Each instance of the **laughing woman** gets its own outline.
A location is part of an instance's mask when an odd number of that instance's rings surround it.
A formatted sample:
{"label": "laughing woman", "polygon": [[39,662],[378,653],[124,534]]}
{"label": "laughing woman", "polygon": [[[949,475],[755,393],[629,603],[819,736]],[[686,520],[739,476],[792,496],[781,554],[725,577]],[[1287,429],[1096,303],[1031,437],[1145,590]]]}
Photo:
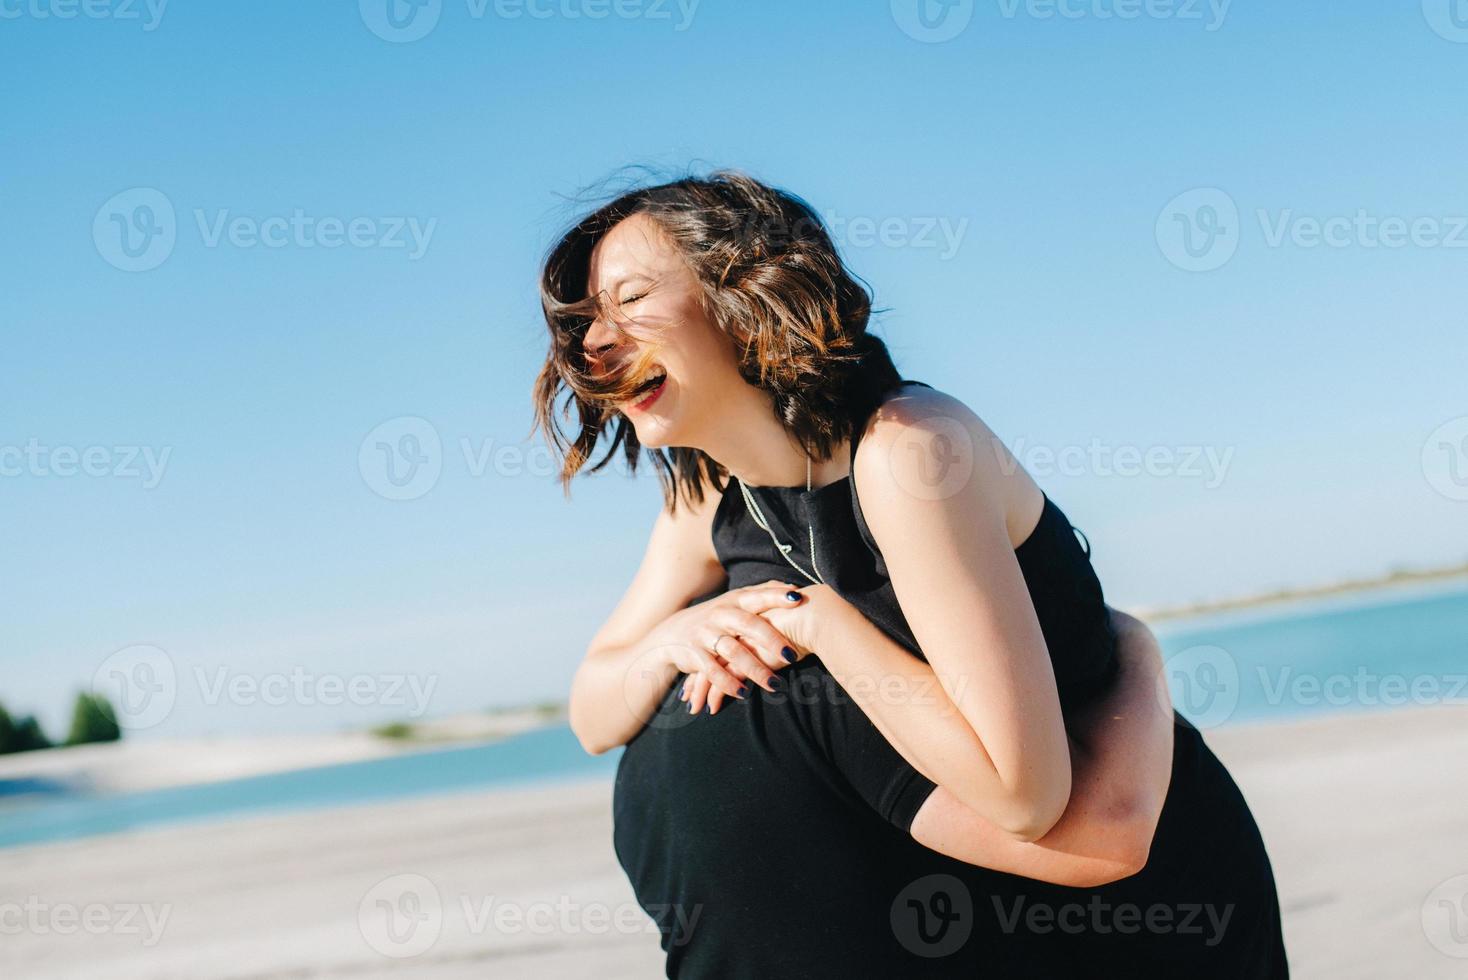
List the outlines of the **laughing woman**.
{"label": "laughing woman", "polygon": [[657,468],[666,497],[639,570],[578,668],[571,697],[571,726],[591,753],[625,745],[616,780],[614,846],[639,900],[661,929],[669,977],[1287,977],[1271,864],[1244,798],[1199,733],[1158,697],[1159,651],[1145,626],[1107,608],[1090,561],[1068,520],[965,403],[899,373],[882,342],[867,331],[871,297],[844,266],[817,214],[800,199],[734,172],[631,191],[577,222],[549,253],[541,280],[552,349],[534,390],[538,423],[562,457],[564,482],[588,465],[599,441],[634,467],[642,450]]}

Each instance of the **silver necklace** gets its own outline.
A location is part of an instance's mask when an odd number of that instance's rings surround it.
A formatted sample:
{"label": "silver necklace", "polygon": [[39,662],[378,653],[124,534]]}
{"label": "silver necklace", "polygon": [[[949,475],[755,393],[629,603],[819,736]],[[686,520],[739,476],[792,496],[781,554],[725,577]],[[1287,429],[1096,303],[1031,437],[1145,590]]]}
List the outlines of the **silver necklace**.
{"label": "silver necklace", "polygon": [[[816,564],[816,553],[813,526],[808,522],[809,540],[813,574],[800,567],[789,555],[793,545],[780,542],[749,490],[740,478],[735,476],[738,483],[748,511],[756,524],[767,531],[779,552],[786,561],[812,583],[826,584]],[[807,452],[807,469],[806,492],[811,492],[811,460]]]}

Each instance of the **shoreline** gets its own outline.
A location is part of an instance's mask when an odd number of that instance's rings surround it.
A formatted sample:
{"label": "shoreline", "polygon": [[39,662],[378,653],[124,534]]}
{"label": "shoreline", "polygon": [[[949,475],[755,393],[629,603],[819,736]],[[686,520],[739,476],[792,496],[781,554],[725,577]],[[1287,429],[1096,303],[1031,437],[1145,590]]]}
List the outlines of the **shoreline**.
{"label": "shoreline", "polygon": [[562,718],[539,707],[493,715],[459,715],[412,723],[412,734],[406,737],[385,736],[374,731],[260,736],[213,736],[134,738],[0,755],[0,813],[8,803],[42,799],[57,794],[118,794],[186,787],[450,749],[491,744],[556,725]]}
{"label": "shoreline", "polygon": [[1337,599],[1343,600],[1422,588],[1431,591],[1434,586],[1441,586],[1450,591],[1456,586],[1468,586],[1468,565],[1419,571],[1401,571],[1370,579],[1347,580],[1326,585],[1292,588],[1240,597],[1201,601],[1172,606],[1152,607],[1143,606],[1124,610],[1149,623],[1172,623],[1232,613],[1271,609],[1277,607],[1284,609],[1317,601]]}

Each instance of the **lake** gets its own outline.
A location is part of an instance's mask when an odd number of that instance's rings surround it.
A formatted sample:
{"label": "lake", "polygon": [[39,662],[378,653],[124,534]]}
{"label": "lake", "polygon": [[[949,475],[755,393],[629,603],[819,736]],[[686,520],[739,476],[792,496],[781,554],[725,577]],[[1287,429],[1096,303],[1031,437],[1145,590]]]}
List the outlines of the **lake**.
{"label": "lake", "polygon": [[[1201,728],[1346,711],[1389,710],[1419,704],[1468,703],[1468,586],[1459,584],[1409,591],[1389,590],[1297,604],[1273,606],[1159,625],[1170,689],[1179,711]],[[113,795],[31,793],[0,805],[0,847],[61,840],[183,822],[369,802],[576,778],[611,777],[620,753],[591,757],[584,753],[568,728],[560,725],[491,744],[438,750],[216,783]]]}

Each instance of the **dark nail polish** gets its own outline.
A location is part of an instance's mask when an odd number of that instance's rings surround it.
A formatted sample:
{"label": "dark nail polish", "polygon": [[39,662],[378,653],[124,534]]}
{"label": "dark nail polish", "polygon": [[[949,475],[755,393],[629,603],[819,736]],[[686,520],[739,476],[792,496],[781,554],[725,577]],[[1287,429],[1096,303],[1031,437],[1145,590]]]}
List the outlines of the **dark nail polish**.
{"label": "dark nail polish", "polygon": [[781,656],[789,663],[793,663],[796,661],[797,657],[794,650],[788,646],[786,646],[781,649]]}
{"label": "dark nail polish", "polygon": [[803,595],[797,591],[792,590],[787,592],[785,596],[788,601],[795,602],[799,602]]}
{"label": "dark nail polish", "polygon": [[748,690],[748,685],[741,684],[739,688],[737,693],[739,698],[743,698],[747,696]]}
{"label": "dark nail polish", "polygon": [[778,675],[770,677],[769,681],[769,688],[773,691],[778,691],[782,688],[783,683],[780,677]]}

